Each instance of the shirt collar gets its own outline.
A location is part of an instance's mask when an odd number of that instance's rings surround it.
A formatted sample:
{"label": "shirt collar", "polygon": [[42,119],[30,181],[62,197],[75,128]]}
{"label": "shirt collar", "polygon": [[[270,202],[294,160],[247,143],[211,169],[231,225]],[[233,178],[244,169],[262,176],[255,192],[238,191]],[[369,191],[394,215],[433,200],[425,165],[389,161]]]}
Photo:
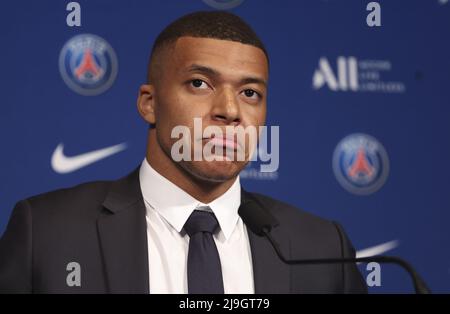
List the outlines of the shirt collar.
{"label": "shirt collar", "polygon": [[150,207],[156,211],[176,230],[180,232],[190,215],[197,207],[204,206],[209,206],[216,217],[220,227],[227,241],[232,233],[237,223],[239,217],[238,210],[241,200],[241,189],[239,175],[233,184],[224,194],[207,204],[200,202],[160,174],[148,163],[145,158],[140,167],[139,177],[142,194],[145,201]]}

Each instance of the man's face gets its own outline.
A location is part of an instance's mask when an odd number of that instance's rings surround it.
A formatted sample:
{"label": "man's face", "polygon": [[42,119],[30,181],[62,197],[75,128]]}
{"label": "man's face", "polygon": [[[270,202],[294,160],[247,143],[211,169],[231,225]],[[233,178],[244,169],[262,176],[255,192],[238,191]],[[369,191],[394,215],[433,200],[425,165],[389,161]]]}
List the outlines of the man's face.
{"label": "man's face", "polygon": [[[265,124],[268,71],[267,58],[262,50],[256,47],[231,41],[205,38],[182,37],[167,51],[161,66],[158,81],[154,86],[154,109],[156,129],[151,132],[156,132],[157,141],[164,153],[170,157],[173,144],[180,139],[171,137],[172,129],[177,126],[187,126],[190,130],[191,136],[190,141],[192,150],[196,147],[203,148],[211,140],[211,136],[194,137],[194,118],[201,118],[203,131],[207,126],[219,126],[225,135],[226,126],[241,126],[245,128],[252,125],[258,129]],[[181,168],[198,178],[209,181],[220,182],[232,179],[244,168],[248,161],[251,150],[247,136],[245,143],[239,142],[237,147],[243,149],[245,153],[245,161],[238,161],[235,154],[231,160],[225,158],[221,160],[207,161],[202,157],[201,161],[193,160],[194,152],[190,161],[181,161],[177,162]],[[223,142],[223,157],[230,148]],[[216,145],[222,146],[221,141],[215,141]],[[214,146],[213,152],[218,147]]]}

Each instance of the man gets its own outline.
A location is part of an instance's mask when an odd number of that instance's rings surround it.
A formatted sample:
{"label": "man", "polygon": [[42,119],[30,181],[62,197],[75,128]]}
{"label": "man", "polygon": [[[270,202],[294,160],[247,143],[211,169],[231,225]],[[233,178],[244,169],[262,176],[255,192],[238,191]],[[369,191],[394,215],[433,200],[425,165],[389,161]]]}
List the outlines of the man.
{"label": "man", "polygon": [[265,125],[268,72],[269,68],[268,55],[261,41],[249,26],[237,16],[223,12],[197,12],[185,16],[170,24],[156,39],[149,63],[148,82],[140,87],[137,105],[140,114],[149,124],[146,158],[139,167],[122,179],[110,182],[92,182],[35,196],[18,202],[0,244],[0,292],[47,293],[364,293],[367,289],[355,264],[286,265],[279,258],[266,238],[258,235],[246,225],[237,210],[251,201],[258,204],[258,215],[268,214],[278,221],[271,233],[286,256],[293,259],[354,257],[354,250],[340,226],[263,195],[247,192],[241,188],[238,174],[248,162],[253,148],[247,141],[241,142],[225,136],[201,136],[188,139],[188,147],[204,147],[212,142],[212,154],[223,156],[219,148],[236,153],[238,147],[244,152],[245,160],[234,158],[192,160],[188,158],[176,161],[173,155],[177,139],[171,135],[177,126],[195,129],[195,118],[200,119],[203,129],[212,126],[220,128],[259,127]]}

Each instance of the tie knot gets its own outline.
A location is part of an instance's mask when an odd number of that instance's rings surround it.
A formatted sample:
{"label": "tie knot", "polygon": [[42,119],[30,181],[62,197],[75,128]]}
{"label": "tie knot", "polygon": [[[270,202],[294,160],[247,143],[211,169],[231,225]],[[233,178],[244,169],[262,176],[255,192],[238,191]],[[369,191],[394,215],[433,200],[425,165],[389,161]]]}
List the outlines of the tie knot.
{"label": "tie knot", "polygon": [[195,234],[199,232],[206,232],[214,234],[219,225],[214,213],[206,211],[200,210],[194,210],[186,222],[184,228],[187,233],[190,237]]}

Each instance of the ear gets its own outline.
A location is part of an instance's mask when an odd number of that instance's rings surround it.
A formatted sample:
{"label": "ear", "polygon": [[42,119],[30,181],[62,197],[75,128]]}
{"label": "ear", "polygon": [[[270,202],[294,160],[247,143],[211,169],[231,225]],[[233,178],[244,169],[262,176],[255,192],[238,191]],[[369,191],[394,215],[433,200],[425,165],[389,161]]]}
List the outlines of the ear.
{"label": "ear", "polygon": [[140,114],[142,118],[146,121],[151,124],[156,124],[155,109],[155,90],[153,85],[144,84],[140,86],[139,91],[137,102],[137,107]]}

